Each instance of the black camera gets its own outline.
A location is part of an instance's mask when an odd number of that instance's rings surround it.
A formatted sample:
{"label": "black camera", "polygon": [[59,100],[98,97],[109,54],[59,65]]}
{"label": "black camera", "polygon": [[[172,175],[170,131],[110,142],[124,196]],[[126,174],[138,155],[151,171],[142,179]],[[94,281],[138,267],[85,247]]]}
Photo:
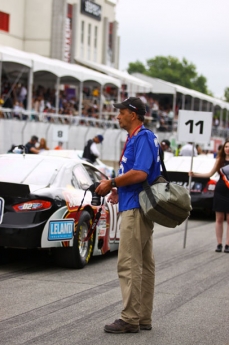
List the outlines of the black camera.
{"label": "black camera", "polygon": [[96,206],[100,206],[101,204],[101,199],[100,194],[99,196],[96,192],[95,194],[95,189],[97,188],[100,183],[98,182],[96,182],[92,184],[89,188],[89,190],[90,190],[92,194],[92,198],[91,205]]}

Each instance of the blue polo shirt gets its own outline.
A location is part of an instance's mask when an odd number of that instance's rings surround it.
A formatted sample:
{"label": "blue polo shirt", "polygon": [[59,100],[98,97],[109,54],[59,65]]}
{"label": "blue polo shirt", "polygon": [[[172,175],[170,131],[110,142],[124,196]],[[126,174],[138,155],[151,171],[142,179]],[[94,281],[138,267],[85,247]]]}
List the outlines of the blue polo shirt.
{"label": "blue polo shirt", "polygon": [[[130,138],[128,134],[128,140],[120,165],[119,172],[119,176],[131,170],[140,170],[146,172],[148,176],[147,179],[150,184],[160,175],[160,167],[159,148],[159,144],[157,138],[154,133],[142,126],[142,129],[138,133],[138,134],[131,137]],[[136,208],[140,208],[139,199],[139,193],[143,190],[142,183],[138,183],[118,188],[119,200],[119,211],[123,211],[132,209]]]}

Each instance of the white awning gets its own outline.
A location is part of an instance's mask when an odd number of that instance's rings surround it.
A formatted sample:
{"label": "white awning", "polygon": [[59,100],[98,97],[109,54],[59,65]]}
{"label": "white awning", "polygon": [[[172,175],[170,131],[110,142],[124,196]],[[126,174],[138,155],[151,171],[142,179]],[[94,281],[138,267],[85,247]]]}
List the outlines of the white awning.
{"label": "white awning", "polygon": [[17,63],[28,67],[33,69],[33,72],[46,71],[53,74],[58,77],[66,77],[70,76],[81,82],[90,81],[95,81],[102,85],[109,84],[115,85],[120,88],[121,87],[121,83],[119,79],[94,71],[88,68],[83,67],[76,64],[71,64],[60,60],[47,58],[33,53],[29,53],[22,51],[9,47],[4,46],[0,46],[0,61],[7,62]]}
{"label": "white awning", "polygon": [[126,90],[129,94],[129,96],[133,94],[139,93],[143,93],[152,91],[152,84],[148,82],[131,75],[127,72],[119,70],[109,66],[97,63],[92,61],[76,58],[75,61],[80,64],[88,67],[105,74],[119,79],[121,83],[127,85],[127,90]]}
{"label": "white awning", "polygon": [[168,82],[165,81],[160,79],[154,78],[144,75],[140,73],[134,73],[133,76],[147,82],[152,84],[153,89],[153,93],[158,94],[176,94],[177,92],[185,95],[189,95],[192,97],[200,99],[211,103],[215,106],[217,105],[218,106],[224,109],[228,109],[229,111],[229,103],[202,93],[195,90],[189,89],[179,85]]}
{"label": "white awning", "polygon": [[6,62],[4,61],[11,62],[12,62],[24,65],[25,66],[32,67],[32,60],[27,56],[26,56],[24,52],[19,50],[16,50],[10,47],[0,46],[0,61]]}

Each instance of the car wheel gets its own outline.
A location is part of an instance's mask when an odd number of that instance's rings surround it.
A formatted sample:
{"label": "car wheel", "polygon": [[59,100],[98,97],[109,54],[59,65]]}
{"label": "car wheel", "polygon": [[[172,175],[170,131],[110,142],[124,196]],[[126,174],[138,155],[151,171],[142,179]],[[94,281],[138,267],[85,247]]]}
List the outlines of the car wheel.
{"label": "car wheel", "polygon": [[73,247],[69,247],[55,248],[54,251],[54,259],[57,264],[63,267],[82,269],[89,261],[92,255],[93,251],[93,243],[94,245],[93,234],[88,241],[82,241],[87,235],[90,224],[91,216],[87,211],[83,211],[81,215],[77,226],[77,230],[73,242]]}

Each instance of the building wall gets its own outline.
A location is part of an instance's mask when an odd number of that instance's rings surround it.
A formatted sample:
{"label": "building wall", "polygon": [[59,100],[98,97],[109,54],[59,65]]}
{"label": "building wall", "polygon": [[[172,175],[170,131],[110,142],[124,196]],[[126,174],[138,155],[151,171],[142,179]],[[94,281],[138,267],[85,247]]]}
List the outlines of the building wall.
{"label": "building wall", "polygon": [[52,0],[25,0],[25,23],[24,46],[24,50],[28,52],[33,52],[50,58],[50,49],[51,33],[52,11]]}
{"label": "building wall", "polygon": [[[87,14],[81,13],[81,0],[0,0],[0,11],[10,14],[10,26],[9,33],[0,30],[0,44],[35,53],[48,57],[64,60],[64,51],[66,23],[67,4],[71,4],[74,8],[72,22],[72,27],[73,31],[72,36],[71,57],[70,62],[74,62],[74,58],[86,59],[100,63],[104,63],[117,68],[119,60],[119,39],[117,36],[117,31],[118,25],[115,21],[115,0],[95,0],[94,3],[101,6],[101,20],[97,20]],[[108,32],[105,36],[103,31],[108,30],[110,22],[114,22],[114,35],[112,45],[113,53],[109,58],[108,49]],[[84,22],[84,44],[82,45],[81,41],[82,21]],[[97,26],[97,47],[96,52],[94,47],[95,29]],[[90,48],[88,45],[88,39],[89,25],[91,28],[91,35]]]}
{"label": "building wall", "polygon": [[0,0],[0,11],[6,13],[10,15],[9,29],[9,33],[0,30],[0,44],[13,47],[17,49],[24,50],[24,34],[25,12],[25,0]]}

